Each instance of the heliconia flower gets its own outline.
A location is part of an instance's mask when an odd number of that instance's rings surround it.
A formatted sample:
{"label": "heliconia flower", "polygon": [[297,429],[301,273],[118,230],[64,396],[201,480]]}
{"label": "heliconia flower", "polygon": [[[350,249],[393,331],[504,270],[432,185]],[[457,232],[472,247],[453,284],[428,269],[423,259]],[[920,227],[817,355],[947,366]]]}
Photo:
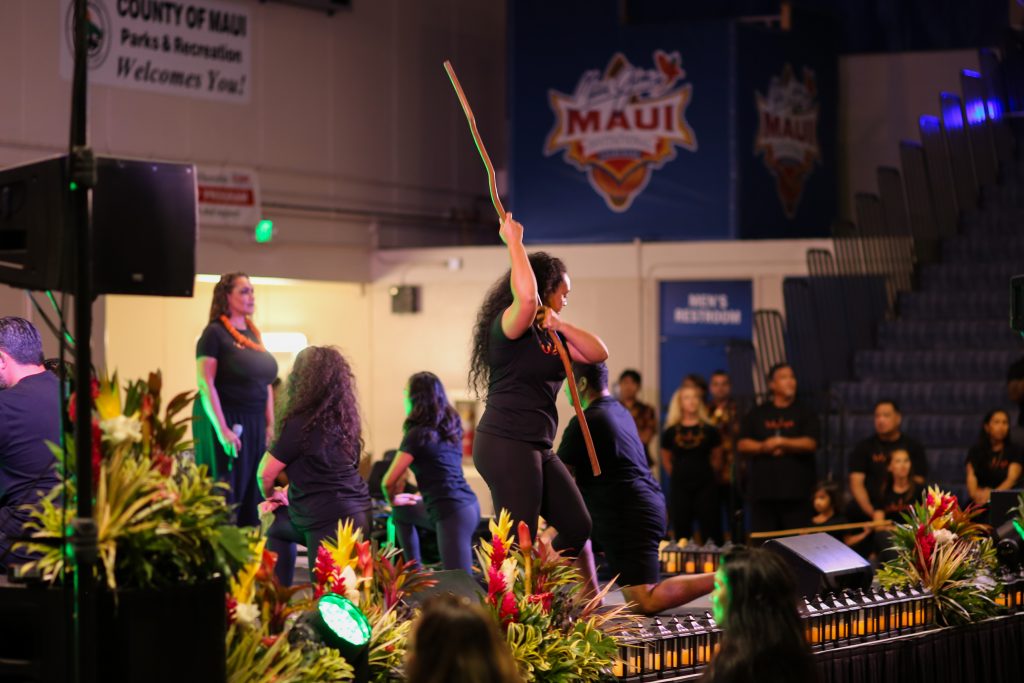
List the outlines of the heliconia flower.
{"label": "heliconia flower", "polygon": [[121,415],[121,407],[120,388],[118,384],[117,373],[111,378],[105,378],[100,381],[98,389],[94,399],[96,408],[100,416],[100,420],[109,420]]}
{"label": "heliconia flower", "polygon": [[277,641],[280,635],[270,635],[272,636],[267,636],[261,639],[261,643],[264,647],[269,648],[273,646]]}
{"label": "heliconia flower", "polygon": [[495,538],[493,541],[491,559],[491,566],[500,566],[505,558],[508,550],[500,538]]}
{"label": "heliconia flower", "polygon": [[509,592],[504,594],[499,611],[499,619],[502,625],[506,626],[518,616],[518,610],[513,593]]}
{"label": "heliconia flower", "polygon": [[921,562],[918,568],[922,573],[927,573],[931,565],[931,559],[936,543],[935,535],[927,529],[926,525],[920,525],[917,530],[915,535]]}
{"label": "heliconia flower", "polygon": [[488,569],[488,602],[495,605],[497,604],[497,594],[504,593],[507,589],[507,584],[504,576],[498,567],[492,566]]}
{"label": "heliconia flower", "polygon": [[153,415],[154,401],[152,394],[147,393],[142,396],[140,415],[143,420]]}
{"label": "heliconia flower", "polygon": [[225,601],[227,621],[227,625],[229,626],[235,623],[236,619],[236,610],[238,602],[235,597],[229,594],[225,594]]}
{"label": "heliconia flower", "polygon": [[356,543],[355,547],[357,555],[357,562],[361,574],[364,579],[371,579],[373,575],[373,562],[371,548],[371,542],[368,540],[360,543]]}

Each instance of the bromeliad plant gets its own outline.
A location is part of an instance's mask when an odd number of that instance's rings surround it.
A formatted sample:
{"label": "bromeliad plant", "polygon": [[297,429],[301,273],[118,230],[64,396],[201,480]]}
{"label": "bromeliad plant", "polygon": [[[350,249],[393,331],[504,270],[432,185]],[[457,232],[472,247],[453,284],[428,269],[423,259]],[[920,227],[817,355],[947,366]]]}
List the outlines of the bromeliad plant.
{"label": "bromeliad plant", "polygon": [[[162,378],[158,371],[147,378],[124,384],[124,401],[116,374],[93,384],[90,391],[93,438],[92,458],[95,497],[94,505],[100,561],[96,570],[108,588],[153,588],[208,580],[219,574],[229,574],[250,556],[243,532],[232,525],[224,494],[226,485],[215,482],[204,467],[179,457],[191,444],[184,439],[190,417],[180,417],[195,397],[187,392],[171,398],[161,416]],[[73,475],[75,454],[73,441],[68,434],[68,485],[55,487],[33,513],[27,529],[35,541],[23,545],[40,557],[26,566],[25,571],[38,570],[46,580],[55,581],[74,566],[60,539],[67,537],[66,526],[76,506],[76,487]],[[72,395],[68,405],[72,422],[82,398]],[[59,464],[63,458],[58,446],[50,444]]]}
{"label": "bromeliad plant", "polygon": [[892,548],[898,554],[895,559],[884,563],[877,576],[883,588],[896,588],[921,584],[930,590],[936,603],[939,620],[946,625],[970,622],[996,614],[1000,610],[995,601],[1002,589],[995,577],[996,557],[988,526],[973,520],[982,512],[972,504],[962,510],[955,496],[934,487],[927,489],[921,500],[902,514],[905,524],[895,524],[892,533]]}
{"label": "bromeliad plant", "polygon": [[370,622],[371,634],[369,657],[370,680],[381,683],[400,677],[415,610],[402,602],[403,597],[434,586],[437,582],[419,568],[415,562],[400,559],[395,548],[375,548],[369,540],[362,540],[362,532],[347,521],[339,524],[335,541],[327,540],[320,545],[313,570],[314,584],[314,596],[319,597],[327,593],[335,593],[349,599],[358,606]]}
{"label": "bromeliad plant", "polygon": [[626,626],[621,608],[605,612],[596,611],[609,587],[589,601],[582,596],[583,583],[581,574],[541,536],[534,540],[524,522],[518,525],[518,545],[513,541],[511,516],[503,509],[498,519],[490,523],[491,541],[482,540],[477,550],[480,565],[486,573],[487,593],[483,603],[501,626],[513,655],[525,680],[531,682],[596,681],[609,669],[618,649],[614,634],[618,628]]}

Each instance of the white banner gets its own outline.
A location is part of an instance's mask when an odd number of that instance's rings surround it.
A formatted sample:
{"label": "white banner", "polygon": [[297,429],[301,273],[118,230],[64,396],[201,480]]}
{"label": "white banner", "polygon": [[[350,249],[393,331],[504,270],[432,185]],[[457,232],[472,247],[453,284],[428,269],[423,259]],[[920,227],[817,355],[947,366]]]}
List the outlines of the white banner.
{"label": "white banner", "polygon": [[[250,38],[252,25],[249,9],[242,5],[206,0],[179,2],[163,0],[88,0],[89,79],[91,83],[130,88],[175,95],[246,104],[250,100],[252,55]],[[60,61],[61,76],[70,80],[73,70],[73,0],[61,0]]]}
{"label": "white banner", "polygon": [[225,225],[254,227],[261,217],[260,195],[258,177],[255,171],[242,168],[215,168],[197,167],[197,174],[199,216],[201,225]]}

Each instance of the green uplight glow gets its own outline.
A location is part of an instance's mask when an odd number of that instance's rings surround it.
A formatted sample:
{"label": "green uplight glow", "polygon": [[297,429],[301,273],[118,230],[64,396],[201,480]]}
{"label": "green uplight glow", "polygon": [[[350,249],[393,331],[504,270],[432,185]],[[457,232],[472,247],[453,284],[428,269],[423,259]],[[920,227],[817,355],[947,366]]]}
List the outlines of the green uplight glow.
{"label": "green uplight glow", "polygon": [[71,191],[76,191],[78,188],[77,182],[72,181],[69,183],[69,187]]}
{"label": "green uplight glow", "polygon": [[268,219],[262,219],[256,224],[254,233],[256,242],[261,243],[265,243],[270,242],[273,236],[273,221]]}
{"label": "green uplight glow", "polygon": [[371,635],[369,623],[361,611],[349,600],[335,594],[326,594],[318,601],[318,609],[325,624],[336,636],[352,646],[361,647],[369,642]]}
{"label": "green uplight glow", "polygon": [[1021,538],[1024,539],[1024,528],[1019,520],[1013,520],[1013,526],[1016,531]]}

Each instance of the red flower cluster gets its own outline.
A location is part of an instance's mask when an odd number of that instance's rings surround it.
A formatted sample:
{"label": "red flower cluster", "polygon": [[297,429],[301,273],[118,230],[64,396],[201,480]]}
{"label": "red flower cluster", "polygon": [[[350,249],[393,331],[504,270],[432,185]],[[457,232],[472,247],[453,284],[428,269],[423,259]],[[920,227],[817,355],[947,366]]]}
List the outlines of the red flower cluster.
{"label": "red flower cluster", "polygon": [[916,540],[919,551],[919,564],[918,568],[921,573],[927,573],[931,565],[931,559],[936,543],[934,535],[925,525],[920,525],[916,532]]}
{"label": "red flower cluster", "polygon": [[236,618],[237,601],[231,594],[226,594],[226,607],[227,623],[229,627],[235,622]]}
{"label": "red flower cluster", "polygon": [[514,591],[509,587],[501,570],[501,565],[506,555],[506,551],[500,539],[495,539],[493,549],[490,566],[488,570],[488,588],[487,603],[494,607],[498,610],[498,617],[502,627],[506,626],[518,616],[518,608],[515,601]]}
{"label": "red flower cluster", "polygon": [[316,583],[314,587],[314,598],[318,599],[328,592],[344,595],[346,591],[341,568],[337,567],[331,554],[322,544],[318,550],[313,572]]}
{"label": "red flower cluster", "polygon": [[544,613],[550,613],[552,605],[553,593],[549,592],[542,592],[540,593],[535,593],[529,596],[528,597],[528,601],[535,604],[539,603],[541,606]]}

